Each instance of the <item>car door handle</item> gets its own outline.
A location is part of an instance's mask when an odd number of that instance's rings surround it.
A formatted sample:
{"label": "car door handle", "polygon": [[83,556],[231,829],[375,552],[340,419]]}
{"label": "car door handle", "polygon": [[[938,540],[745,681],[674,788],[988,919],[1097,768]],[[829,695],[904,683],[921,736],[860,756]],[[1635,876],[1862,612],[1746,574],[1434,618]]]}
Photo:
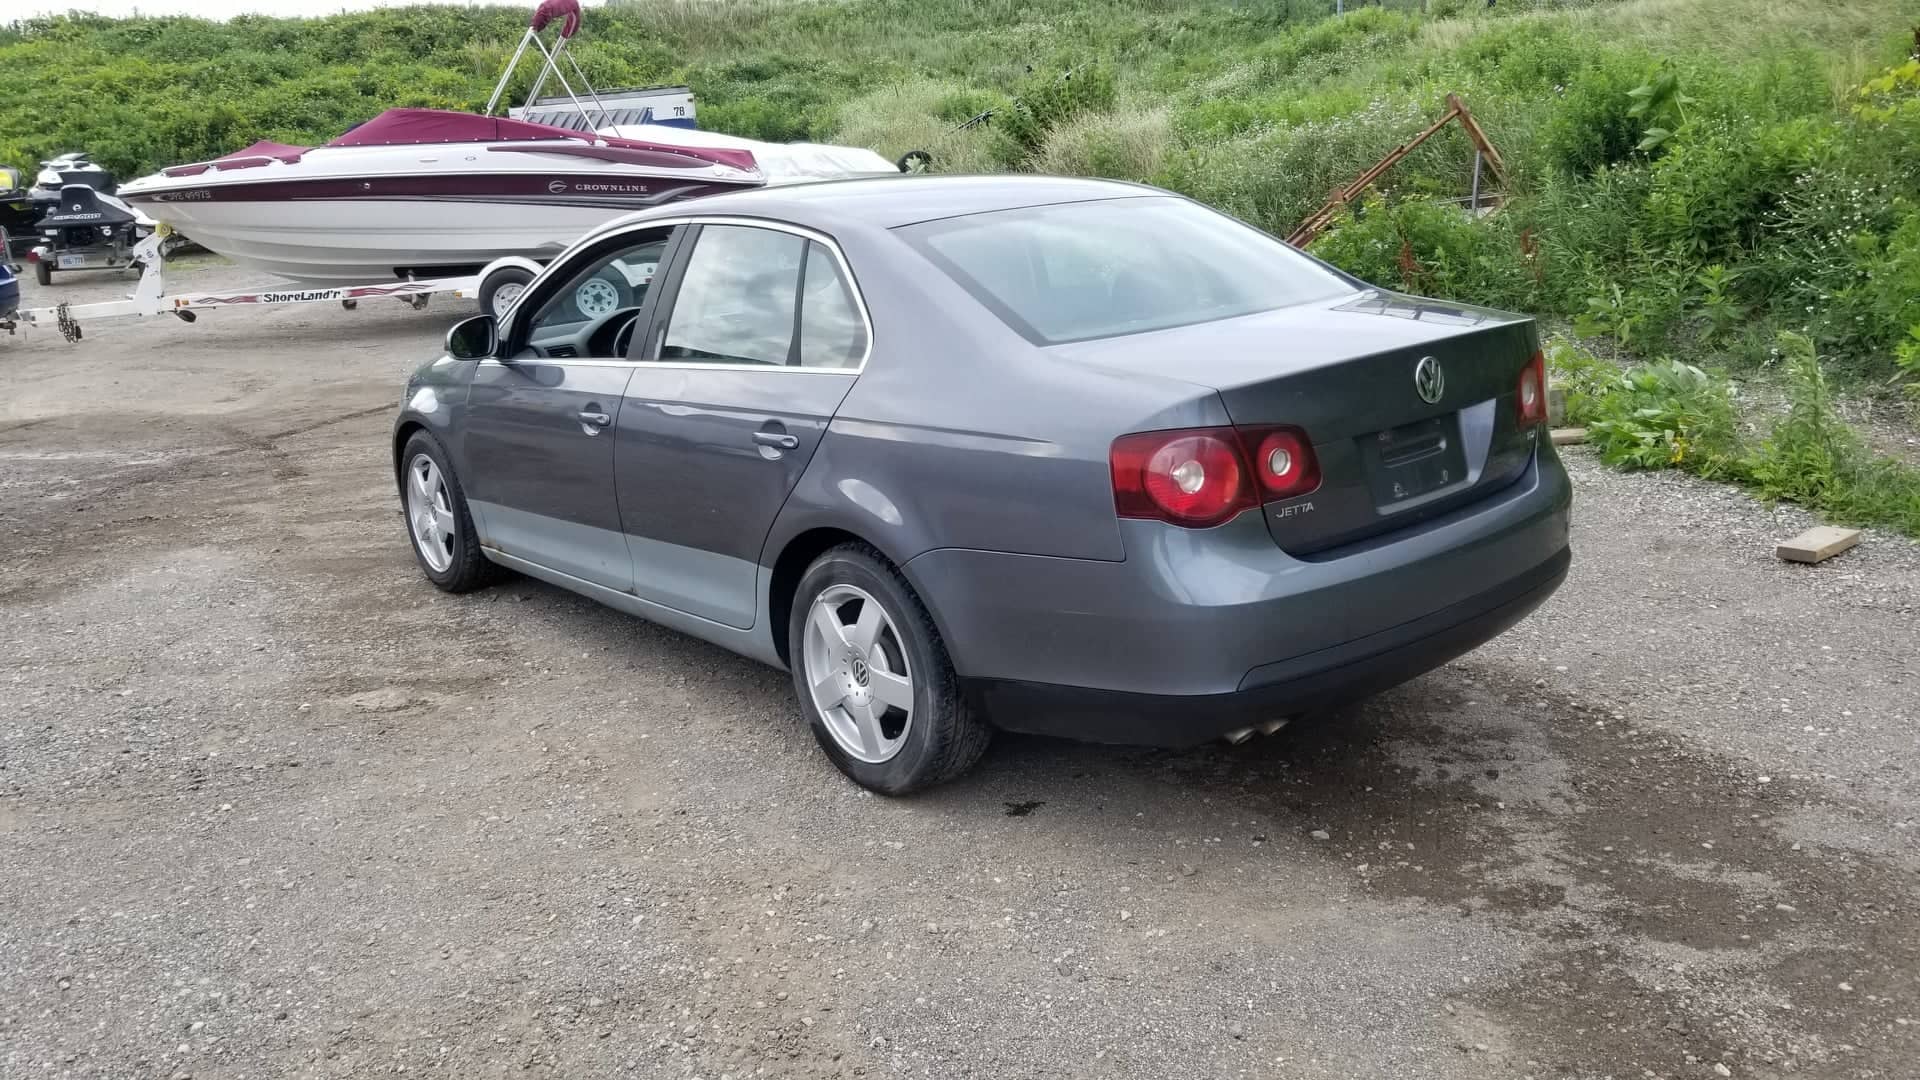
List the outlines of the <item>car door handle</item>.
{"label": "car door handle", "polygon": [[600,427],[606,427],[612,422],[612,418],[608,413],[597,411],[581,411],[577,415],[582,422]]}
{"label": "car door handle", "polygon": [[792,450],[797,448],[800,440],[794,435],[779,432],[767,431],[756,431],[753,435],[754,441],[758,444],[785,450]]}

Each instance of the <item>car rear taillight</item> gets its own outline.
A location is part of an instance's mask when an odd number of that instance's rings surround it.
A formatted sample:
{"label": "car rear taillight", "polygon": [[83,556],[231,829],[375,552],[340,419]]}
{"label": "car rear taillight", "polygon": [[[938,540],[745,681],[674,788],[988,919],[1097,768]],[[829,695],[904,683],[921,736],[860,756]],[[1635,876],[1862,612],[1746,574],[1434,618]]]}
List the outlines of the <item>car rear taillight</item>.
{"label": "car rear taillight", "polygon": [[1308,494],[1319,487],[1320,472],[1316,457],[1304,432],[1296,428],[1273,428],[1241,432],[1243,443],[1252,447],[1251,457],[1262,488],[1269,499],[1288,499]]}
{"label": "car rear taillight", "polygon": [[1312,492],[1319,484],[1319,466],[1304,432],[1294,428],[1249,428],[1215,427],[1129,434],[1114,441],[1109,456],[1117,511],[1120,517],[1163,521],[1188,528],[1209,528],[1267,500],[1291,498]]}
{"label": "car rear taillight", "polygon": [[1544,423],[1547,419],[1546,388],[1543,353],[1537,349],[1521,370],[1516,387],[1516,417],[1518,426],[1524,428]]}

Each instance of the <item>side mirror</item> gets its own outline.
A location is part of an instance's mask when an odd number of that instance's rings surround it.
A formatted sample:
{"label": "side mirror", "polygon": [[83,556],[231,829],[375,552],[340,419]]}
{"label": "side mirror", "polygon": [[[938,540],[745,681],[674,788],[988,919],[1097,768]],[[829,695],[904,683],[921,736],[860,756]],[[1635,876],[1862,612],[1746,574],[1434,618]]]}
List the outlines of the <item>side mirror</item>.
{"label": "side mirror", "polygon": [[490,315],[478,315],[459,322],[448,331],[445,344],[446,354],[457,360],[478,360],[492,357],[498,346],[498,333],[494,317]]}

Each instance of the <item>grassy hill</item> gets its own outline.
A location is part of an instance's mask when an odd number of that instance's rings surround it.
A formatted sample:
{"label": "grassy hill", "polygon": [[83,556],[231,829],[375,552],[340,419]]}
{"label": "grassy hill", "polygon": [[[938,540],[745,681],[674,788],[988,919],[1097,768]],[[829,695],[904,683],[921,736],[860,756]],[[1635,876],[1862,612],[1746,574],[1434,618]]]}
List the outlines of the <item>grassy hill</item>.
{"label": "grassy hill", "polygon": [[[1743,463],[1753,451],[1717,434],[1725,383],[1663,368],[1638,373],[1666,389],[1637,397],[1584,363],[1589,348],[1624,358],[1673,358],[1739,373],[1792,367],[1805,342],[1814,374],[1844,372],[1856,387],[1920,382],[1920,64],[1911,63],[1920,6],[1911,0],[1550,0],[1387,0],[1329,18],[1330,0],[637,0],[588,11],[578,55],[599,85],[687,82],[697,91],[702,126],[773,140],[819,139],[868,145],[890,156],[927,148],[945,170],[1039,169],[1149,181],[1190,193],[1283,235],[1339,185],[1439,114],[1449,91],[1467,100],[1510,166],[1504,211],[1476,221],[1449,204],[1469,187],[1470,146],[1451,129],[1410,158],[1313,250],[1380,284],[1537,312],[1571,324],[1586,344],[1560,350],[1592,383],[1582,395],[1617,461],[1732,472],[1777,494],[1814,499]],[[0,160],[23,165],[61,150],[86,147],[125,176],[230,150],[258,138],[316,142],[391,105],[481,106],[526,18],[519,8],[386,11],[312,19],[33,19],[0,32]],[[1920,486],[1902,519],[1920,532]],[[961,122],[990,109],[992,121],[956,131]]]}

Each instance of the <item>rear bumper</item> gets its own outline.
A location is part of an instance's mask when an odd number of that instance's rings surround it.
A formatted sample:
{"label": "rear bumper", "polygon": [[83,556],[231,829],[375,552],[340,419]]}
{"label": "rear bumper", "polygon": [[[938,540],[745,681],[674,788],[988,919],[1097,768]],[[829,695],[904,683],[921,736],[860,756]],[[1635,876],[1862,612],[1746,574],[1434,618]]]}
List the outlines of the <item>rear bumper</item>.
{"label": "rear bumper", "polygon": [[1550,596],[1567,571],[1571,493],[1567,476],[1549,447],[1542,446],[1526,472],[1507,489],[1438,518],[1343,549],[1296,559],[1276,547],[1260,514],[1248,513],[1216,529],[1194,531],[1143,521],[1121,521],[1127,559],[1116,562],[943,549],[910,560],[904,570],[934,615],[960,678],[992,721],[1006,729],[1073,736],[1094,741],[1175,745],[1201,742],[1233,729],[1387,688],[1470,650],[1509,627]]}
{"label": "rear bumper", "polygon": [[1201,743],[1240,728],[1359,699],[1398,685],[1468,652],[1510,628],[1548,599],[1564,580],[1570,563],[1570,549],[1564,548],[1545,563],[1489,592],[1385,631],[1311,654],[1251,669],[1235,691],[1210,695],[1163,695],[1102,690],[1035,682],[988,679],[962,680],[971,702],[1005,730],[1101,742],[1176,747]]}

